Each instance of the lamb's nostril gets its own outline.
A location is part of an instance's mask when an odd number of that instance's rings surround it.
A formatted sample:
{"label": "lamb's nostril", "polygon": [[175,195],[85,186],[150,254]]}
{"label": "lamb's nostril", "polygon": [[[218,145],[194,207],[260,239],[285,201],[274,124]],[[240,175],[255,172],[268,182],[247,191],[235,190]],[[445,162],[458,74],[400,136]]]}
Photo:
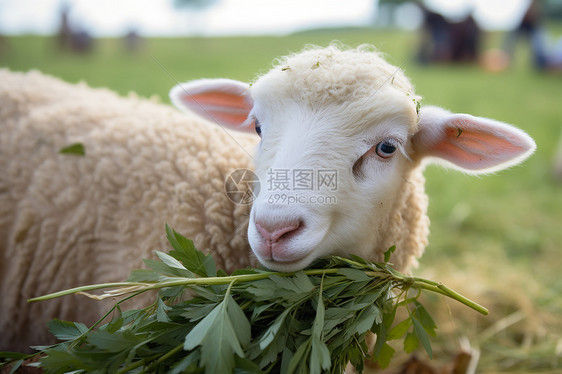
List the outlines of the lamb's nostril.
{"label": "lamb's nostril", "polygon": [[283,240],[287,238],[293,233],[299,229],[301,225],[301,221],[281,222],[276,222],[272,224],[267,224],[263,222],[258,222],[256,221],[255,225],[257,230],[260,234],[267,242],[271,243],[275,243]]}

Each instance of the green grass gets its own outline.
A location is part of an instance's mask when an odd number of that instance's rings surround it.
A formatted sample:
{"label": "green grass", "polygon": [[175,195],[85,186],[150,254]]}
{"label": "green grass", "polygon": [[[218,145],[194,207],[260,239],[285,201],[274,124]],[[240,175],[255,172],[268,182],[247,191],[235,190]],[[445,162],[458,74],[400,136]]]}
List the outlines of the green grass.
{"label": "green grass", "polygon": [[[559,274],[562,264],[562,185],[555,182],[551,174],[551,165],[561,133],[562,111],[562,75],[542,74],[530,69],[524,47],[519,49],[515,66],[500,74],[488,73],[475,66],[416,66],[411,59],[416,45],[416,35],[397,32],[364,30],[327,31],[302,33],[286,37],[159,39],[146,40],[142,48],[134,53],[124,52],[118,39],[97,40],[94,53],[76,56],[56,49],[55,39],[31,37],[8,38],[0,57],[0,65],[15,70],[37,69],[72,82],[84,80],[93,86],[107,86],[123,94],[134,91],[143,96],[157,95],[167,103],[167,92],[175,83],[197,78],[216,77],[251,80],[259,73],[267,71],[275,57],[299,50],[307,43],[326,44],[335,39],[350,45],[372,43],[388,55],[391,62],[404,68],[424,98],[422,104],[441,105],[451,110],[489,117],[515,124],[525,130],[537,141],[537,153],[522,165],[493,175],[474,177],[432,166],[426,172],[432,224],[430,243],[417,272],[448,283],[463,293],[473,289],[475,298],[490,307],[491,317],[476,319],[460,311],[449,318],[448,311],[438,314],[440,318],[457,321],[451,329],[443,328],[443,350],[447,351],[447,345],[458,346],[458,335],[465,335],[482,347],[481,371],[489,373],[502,370],[537,371],[537,359],[544,369],[555,366],[562,368],[562,358],[555,358],[555,347],[562,338],[562,278]],[[479,341],[480,334],[510,313],[522,310],[524,320],[502,330],[484,342]],[[498,45],[501,36],[495,35],[489,39],[489,46]]]}

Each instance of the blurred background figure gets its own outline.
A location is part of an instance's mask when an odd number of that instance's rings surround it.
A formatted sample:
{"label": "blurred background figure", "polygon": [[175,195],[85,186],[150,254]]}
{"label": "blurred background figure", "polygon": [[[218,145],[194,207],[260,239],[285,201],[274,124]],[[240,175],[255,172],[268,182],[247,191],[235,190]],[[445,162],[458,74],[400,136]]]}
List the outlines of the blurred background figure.
{"label": "blurred background figure", "polygon": [[129,29],[129,31],[123,37],[123,43],[125,47],[125,49],[129,52],[134,52],[140,48],[143,41],[136,28],[133,27]]}
{"label": "blurred background figure", "polygon": [[555,72],[562,72],[562,37],[554,41],[552,39],[550,35],[543,29],[539,29],[534,34],[531,41],[533,57],[536,69]]}
{"label": "blurred background figure", "polygon": [[529,42],[533,45],[532,51],[535,55],[534,62],[538,67],[541,64],[536,57],[536,50],[541,48],[537,48],[533,43],[539,41],[538,34],[541,33],[542,24],[542,16],[539,1],[533,0],[529,5],[523,17],[515,29],[507,33],[504,43],[504,50],[511,61],[513,59],[516,45],[518,40],[522,38]]}
{"label": "blurred background figure", "polygon": [[540,2],[537,0],[530,1],[530,3],[524,15],[516,28],[506,34],[503,47],[509,61],[514,60],[515,51],[517,42],[522,38],[530,44],[532,65],[539,70],[557,70],[562,71],[562,38],[553,42],[549,34],[544,26],[543,14]]}
{"label": "blurred background figure", "polygon": [[481,32],[471,13],[462,20],[457,22],[453,22],[446,19],[443,15],[429,9],[422,3],[420,3],[424,21],[421,29],[422,35],[419,49],[417,57],[418,62],[425,64],[434,62],[441,63],[455,63],[459,62],[472,63],[478,61],[479,51],[479,46],[481,38]]}
{"label": "blurred background figure", "polygon": [[1,34],[0,35],[0,60],[4,56],[6,48],[6,41],[5,37]]}
{"label": "blurred background figure", "polygon": [[93,46],[93,39],[85,27],[72,22],[69,15],[71,10],[69,4],[65,2],[63,2],[60,8],[60,22],[57,35],[58,45],[60,49],[81,53],[89,52]]}

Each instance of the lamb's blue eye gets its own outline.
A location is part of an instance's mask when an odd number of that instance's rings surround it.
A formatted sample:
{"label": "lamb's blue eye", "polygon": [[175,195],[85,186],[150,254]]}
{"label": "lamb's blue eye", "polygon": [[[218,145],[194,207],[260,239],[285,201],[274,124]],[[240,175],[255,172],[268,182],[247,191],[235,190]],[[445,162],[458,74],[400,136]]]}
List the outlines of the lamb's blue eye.
{"label": "lamb's blue eye", "polygon": [[384,140],[376,145],[376,151],[377,155],[383,158],[389,158],[393,156],[397,149],[395,145],[389,140]]}
{"label": "lamb's blue eye", "polygon": [[260,123],[256,118],[255,121],[255,130],[257,134],[261,137],[261,127]]}

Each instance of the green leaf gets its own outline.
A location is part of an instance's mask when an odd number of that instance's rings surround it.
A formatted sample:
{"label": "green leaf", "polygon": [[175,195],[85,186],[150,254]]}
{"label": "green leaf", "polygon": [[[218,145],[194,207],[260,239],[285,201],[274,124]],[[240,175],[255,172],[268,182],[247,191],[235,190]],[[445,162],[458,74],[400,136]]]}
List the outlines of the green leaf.
{"label": "green leaf", "polygon": [[49,368],[54,369],[46,372],[57,373],[62,372],[71,371],[71,368],[82,368],[89,367],[88,363],[81,357],[77,355],[73,354],[67,350],[48,349],[43,353],[46,353],[46,356],[41,357],[40,362],[42,368]]}
{"label": "green leaf", "polygon": [[309,354],[311,346],[311,340],[309,339],[300,345],[292,357],[289,363],[288,368],[286,372],[289,373],[301,372],[306,366],[307,358]]}
{"label": "green leaf", "polygon": [[31,357],[29,356],[31,355],[22,353],[5,351],[0,351],[0,359],[25,359]]}
{"label": "green leaf", "polygon": [[151,283],[161,281],[162,275],[157,272],[153,270],[147,269],[137,269],[132,271],[131,271],[130,275],[127,281],[132,282],[144,282]]}
{"label": "green leaf", "polygon": [[[354,301],[354,304],[361,304],[365,303],[368,304],[375,302],[378,297],[377,295],[369,293],[368,294],[364,292],[365,290],[371,282],[371,280],[367,281],[354,281],[348,285],[345,291],[351,295],[361,295],[361,301],[357,300]],[[366,298],[369,298],[369,301],[365,301]]]}
{"label": "green leaf", "polygon": [[187,350],[191,350],[202,344],[213,327],[214,324],[220,323],[220,321],[217,322],[225,311],[224,305],[225,305],[224,301],[219,304],[202,320],[195,326],[185,338],[184,349]]}
{"label": "green leaf", "polygon": [[167,312],[171,310],[172,308],[168,306],[163,302],[161,298],[158,298],[158,302],[156,314],[157,320],[159,322],[169,322],[171,321],[169,317],[168,316]]}
{"label": "green leaf", "polygon": [[267,301],[269,302],[281,298],[293,304],[297,304],[310,297],[312,291],[314,286],[310,287],[307,281],[300,279],[297,280],[293,277],[285,277],[277,275],[272,275],[267,279],[263,279],[252,283],[252,285],[246,288],[246,291],[254,295],[254,299],[257,301]]}
{"label": "green leaf", "polygon": [[408,333],[405,338],[404,341],[404,351],[409,354],[413,352],[418,348],[419,344],[419,343],[418,339],[414,333]]}
{"label": "green leaf", "polygon": [[260,368],[260,367],[250,360],[236,356],[235,360],[236,364],[236,368],[234,372],[236,374],[262,374],[263,372]]}
{"label": "green leaf", "polygon": [[415,308],[413,314],[419,321],[422,325],[427,333],[432,336],[436,336],[436,332],[437,326],[427,310],[419,301],[415,300],[414,302]]}
{"label": "green leaf", "polygon": [[325,318],[329,320],[334,320],[338,322],[336,323],[340,323],[347,319],[352,318],[355,316],[351,313],[348,312],[350,311],[346,308],[340,307],[330,307],[332,308],[327,308],[325,311]]}
{"label": "green leaf", "polygon": [[260,349],[264,350],[266,348],[271,344],[279,332],[279,331],[283,325],[284,321],[291,311],[291,309],[287,309],[278,316],[261,337],[259,345]]}
{"label": "green leaf", "polygon": [[120,329],[123,325],[124,324],[124,320],[122,314],[121,309],[118,304],[117,306],[111,321],[105,325],[99,328],[112,333],[113,333]]}
{"label": "green leaf", "polygon": [[[358,256],[352,254],[348,256],[354,261],[360,264],[364,265],[368,265],[369,263],[369,262],[362,258]],[[342,263],[345,264],[345,263],[346,262]],[[339,264],[338,266],[340,266]]]}
{"label": "green leaf", "polygon": [[211,302],[214,303],[218,303],[224,299],[224,296],[220,294],[221,290],[216,290],[216,288],[210,287],[197,286],[194,286],[190,287],[194,292],[197,295],[201,298]]}
{"label": "green leaf", "polygon": [[58,319],[54,319],[46,323],[49,330],[57,339],[62,340],[73,340],[81,336],[87,332],[88,328],[84,324],[76,322],[72,322],[64,321]]}
{"label": "green leaf", "polygon": [[[387,299],[382,302],[383,318],[383,325],[385,326],[387,331],[390,330],[395,318],[397,310],[397,306],[393,300],[386,294]],[[391,288],[387,288],[384,293],[389,293],[393,290]]]}
{"label": "green leaf", "polygon": [[[18,373],[17,372],[19,368],[20,368],[24,361],[23,359],[20,359],[12,363],[11,364],[11,369],[9,373],[10,374]],[[4,365],[0,364],[0,368],[1,367]],[[2,370],[3,372],[5,371],[3,370]]]}
{"label": "green leaf", "polygon": [[375,305],[371,304],[360,312],[357,318],[353,329],[355,333],[360,335],[370,330],[375,322],[376,318],[380,315],[380,311],[378,309]]}
{"label": "green leaf", "polygon": [[375,324],[379,324],[383,323],[383,313],[380,308],[378,304],[374,304],[375,308],[372,311],[374,315],[374,322]]}
{"label": "green leaf", "polygon": [[246,291],[251,294],[253,299],[258,302],[264,300],[271,301],[279,297],[279,293],[276,293],[276,286],[271,279],[265,279],[259,280],[254,282],[246,288]]}
{"label": "green leaf", "polygon": [[[226,299],[227,303],[227,310],[228,316],[232,323],[234,327],[235,332],[240,344],[243,346],[245,346],[249,344],[251,337],[251,327],[249,321],[240,307],[233,298],[229,295]],[[241,357],[244,357],[243,353],[238,355]]]}
{"label": "green leaf", "polygon": [[238,269],[231,273],[231,275],[235,276],[237,275],[256,274],[262,273],[265,272],[264,270],[248,268],[243,268],[245,269]]}
{"label": "green leaf", "polygon": [[385,343],[382,347],[381,351],[377,357],[376,361],[382,369],[384,369],[388,367],[395,353],[395,351],[389,344]]}
{"label": "green leaf", "polygon": [[374,326],[374,327],[372,331],[376,333],[377,337],[373,351],[373,356],[375,359],[380,355],[383,348],[383,346],[387,340],[387,335],[388,331],[387,330],[386,323],[384,323]]}
{"label": "green leaf", "polygon": [[419,341],[422,345],[426,351],[429,357],[432,359],[432,350],[428,334],[425,330],[422,325],[416,318],[412,317],[412,321],[414,326],[414,332]]}
{"label": "green leaf", "polygon": [[406,334],[412,323],[410,318],[407,318],[392,328],[389,332],[387,338],[387,340],[394,340],[399,339]]}
{"label": "green leaf", "polygon": [[[276,275],[272,275],[268,278],[275,284],[275,288],[281,288],[285,290],[291,291],[293,293],[308,293],[312,291],[314,287],[306,275],[302,272],[297,272],[294,277],[284,277]],[[301,274],[301,276],[297,277],[296,274]]]}
{"label": "green leaf", "polygon": [[289,349],[285,347],[283,350],[282,356],[281,367],[280,373],[291,373],[289,370],[290,363],[291,363],[294,356],[294,353]]}
{"label": "green leaf", "polygon": [[367,282],[372,280],[372,278],[366,274],[363,270],[348,268],[342,268],[338,270],[338,274],[344,275],[347,278],[356,281],[363,282]]}
{"label": "green leaf", "polygon": [[384,252],[384,262],[387,263],[389,262],[391,257],[392,253],[394,253],[396,249],[396,246],[393,246],[388,249],[388,250]]}
{"label": "green leaf", "polygon": [[347,302],[341,305],[341,307],[347,309],[348,313],[352,311],[358,311],[362,310],[368,306],[371,305],[377,301],[377,296],[372,294],[366,294],[358,296],[356,291],[350,294],[356,296]]}
{"label": "green leaf", "polygon": [[155,253],[160,259],[162,261],[168,266],[176,269],[185,270],[187,271],[187,268],[180,262],[173,257],[165,253],[159,251],[155,251]]}
{"label": "green leaf", "polygon": [[129,347],[131,348],[141,342],[141,340],[128,330],[121,330],[114,333],[111,333],[107,331],[99,330],[97,331],[93,331],[88,335],[87,340],[89,343],[103,350],[111,352],[120,352]]}
{"label": "green leaf", "polygon": [[185,269],[181,269],[174,267],[170,266],[164,262],[156,260],[148,259],[144,259],[143,261],[145,265],[162,275],[171,276],[191,278],[194,278],[194,274],[188,270],[184,268]]}
{"label": "green leaf", "polygon": [[194,365],[197,366],[197,362],[199,361],[200,357],[200,352],[199,350],[195,350],[186,356],[176,363],[168,373],[169,374],[179,374],[185,372],[190,367]]}
{"label": "green leaf", "polygon": [[274,303],[266,303],[268,304],[263,304],[255,307],[253,310],[252,315],[250,321],[251,323],[255,323],[256,321],[260,316],[263,313],[273,306],[277,304]]}
{"label": "green leaf", "polygon": [[185,318],[186,318],[191,322],[199,321],[209,314],[216,306],[218,304],[210,303],[200,303],[196,304],[191,302],[183,307],[183,311],[180,315]]}
{"label": "green leaf", "polygon": [[85,154],[85,149],[83,144],[81,143],[75,143],[65,147],[61,148],[59,151],[60,154],[71,154],[84,156]]}
{"label": "green leaf", "polygon": [[166,232],[168,240],[174,249],[175,250],[169,252],[169,254],[184,265],[190,271],[200,276],[216,276],[216,268],[214,260],[210,254],[206,256],[195,248],[192,241],[186,238],[172,229],[166,224]]}
{"label": "green leaf", "polygon": [[322,292],[322,282],[321,284],[317,302],[316,315],[313,323],[311,339],[310,365],[309,369],[311,374],[320,374],[324,370],[330,369],[331,364],[330,353],[323,339],[323,334],[325,314],[325,310]]}
{"label": "green leaf", "polygon": [[314,288],[314,286],[307,275],[306,275],[304,271],[297,271],[292,279],[297,287],[301,292],[306,293],[311,292]]}
{"label": "green leaf", "polygon": [[[323,339],[325,310],[322,293],[322,282],[321,284],[317,301],[316,313],[311,331],[311,336],[301,343],[292,357],[288,366],[287,372],[292,373],[309,373],[318,374],[325,370],[329,369],[331,365],[330,353]],[[306,365],[307,361],[309,364],[307,369]]]}
{"label": "green leaf", "polygon": [[[242,334],[241,338],[247,342],[250,336],[249,323],[246,318],[246,325],[234,327],[231,318],[234,315],[237,323],[241,322],[240,316],[236,316],[239,312],[232,304],[236,304],[228,292],[223,301],[213,309],[209,315],[202,320],[185,336],[184,350],[192,350],[198,346],[201,346],[201,353],[200,366],[204,367],[207,374],[216,373],[229,373],[233,371],[235,362],[234,353],[241,357],[244,357],[244,352],[241,346],[237,332]],[[248,331],[242,333],[242,329],[248,327]],[[228,309],[232,309],[230,313]]]}
{"label": "green leaf", "polygon": [[310,373],[315,373],[319,374],[326,370],[330,368],[331,364],[330,353],[325,343],[321,340],[315,337],[312,340],[310,356]]}

